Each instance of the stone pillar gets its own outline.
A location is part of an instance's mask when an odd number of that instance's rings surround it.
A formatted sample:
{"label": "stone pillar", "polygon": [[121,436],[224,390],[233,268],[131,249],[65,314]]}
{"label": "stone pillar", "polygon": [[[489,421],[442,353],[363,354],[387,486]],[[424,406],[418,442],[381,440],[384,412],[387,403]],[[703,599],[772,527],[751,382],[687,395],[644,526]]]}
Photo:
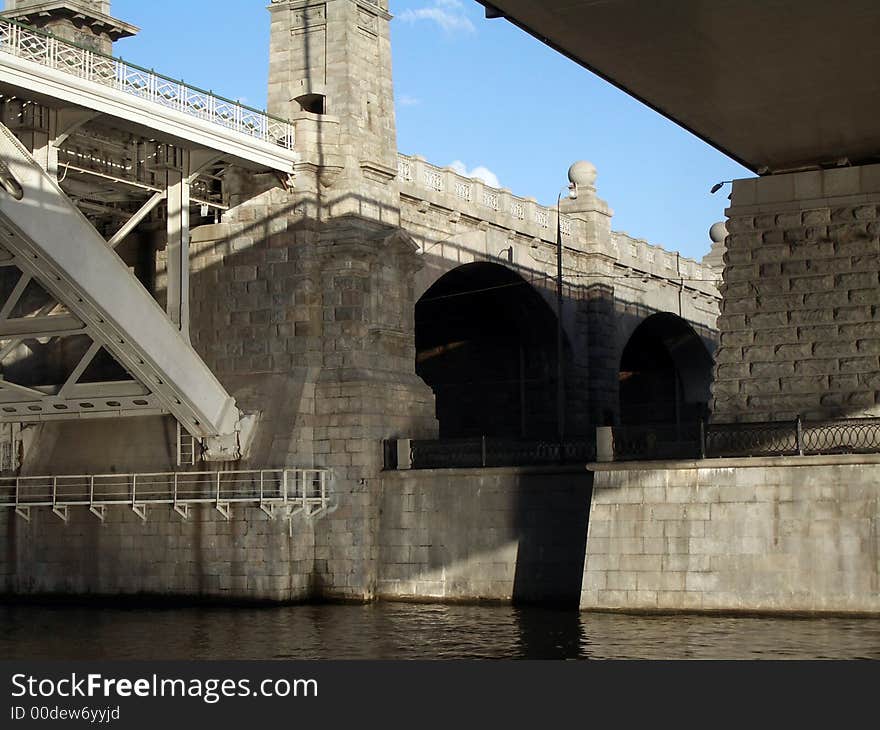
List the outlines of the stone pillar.
{"label": "stone pillar", "polygon": [[356,215],[394,226],[399,225],[399,193],[397,185],[397,148],[391,65],[390,22],[387,0],[376,0],[368,4],[354,0],[273,0],[270,9],[272,15],[268,104],[269,112],[295,121],[297,150],[302,157],[297,177],[316,175],[321,182],[315,191],[327,216]]}
{"label": "stone pillar", "polygon": [[570,304],[575,313],[569,329],[576,341],[570,343],[578,358],[572,365],[568,379],[570,408],[567,415],[576,435],[592,435],[594,426],[607,425],[617,411],[617,369],[614,321],[613,251],[611,245],[611,223],[613,212],[606,202],[598,196],[596,188],[597,169],[589,162],[579,161],[569,169],[569,181],[577,187],[576,199],[564,199],[561,204],[562,213],[580,222],[583,238],[569,242],[563,236],[563,243],[585,253],[580,258],[580,272],[591,275],[575,281],[580,285],[568,288]]}
{"label": "stone pillar", "polygon": [[728,225],[722,292],[721,345],[715,356],[712,415],[715,422],[810,419],[876,415],[880,412],[880,285],[880,164],[786,174],[734,182]]}
{"label": "stone pillar", "polygon": [[415,373],[413,273],[421,266],[415,243],[405,233],[354,217],[336,219],[322,229],[317,249],[323,301],[323,364],[315,389],[314,449],[316,465],[333,468],[339,506],[331,519],[318,524],[316,571],[325,596],[348,599],[372,598],[377,580],[379,477],[382,467],[382,440],[390,437],[431,438],[437,435],[433,392]]}

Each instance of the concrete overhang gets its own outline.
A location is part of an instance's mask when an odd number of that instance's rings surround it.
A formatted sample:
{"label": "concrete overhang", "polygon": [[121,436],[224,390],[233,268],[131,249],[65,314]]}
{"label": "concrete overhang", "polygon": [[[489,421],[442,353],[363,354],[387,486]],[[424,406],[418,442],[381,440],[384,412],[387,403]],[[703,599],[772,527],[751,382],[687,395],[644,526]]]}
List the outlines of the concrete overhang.
{"label": "concrete overhang", "polygon": [[662,3],[639,0],[494,0],[490,3],[478,0],[487,7],[487,17],[504,17],[688,130],[755,172],[764,173],[838,164],[876,162],[880,157],[880,47],[876,40],[880,24],[880,4],[875,0],[671,0]]}

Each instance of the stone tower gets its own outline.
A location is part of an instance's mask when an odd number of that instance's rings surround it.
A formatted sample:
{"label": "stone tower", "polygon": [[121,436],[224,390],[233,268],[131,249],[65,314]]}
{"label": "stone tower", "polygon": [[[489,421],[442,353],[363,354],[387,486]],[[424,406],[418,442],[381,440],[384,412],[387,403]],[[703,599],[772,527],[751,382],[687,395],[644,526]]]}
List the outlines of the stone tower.
{"label": "stone tower", "polygon": [[113,43],[121,38],[133,36],[138,32],[138,28],[110,16],[110,0],[67,0],[52,2],[45,0],[7,0],[3,16],[44,30],[64,39],[72,41],[96,51],[110,55],[113,50]]}
{"label": "stone tower", "polygon": [[[319,185],[315,188],[325,217],[355,214],[393,226],[399,224],[399,196],[396,182],[397,168],[396,129],[393,96],[388,0],[271,0],[271,37],[268,104],[270,113],[296,122],[297,148],[304,158],[301,173],[317,173]],[[300,178],[298,187],[309,184]]]}
{"label": "stone tower", "polygon": [[193,230],[191,254],[205,269],[192,277],[193,343],[244,409],[258,418],[247,466],[258,468],[266,464],[310,465],[332,468],[332,513],[314,525],[313,589],[325,597],[364,599],[374,595],[377,576],[376,531],[384,439],[400,437],[429,438],[437,433],[433,393],[415,373],[414,310],[414,274],[423,265],[415,243],[401,228],[387,0],[284,0],[271,3],[270,113],[293,121],[297,155],[292,181],[243,171],[226,175],[223,188],[231,203],[221,223]]}

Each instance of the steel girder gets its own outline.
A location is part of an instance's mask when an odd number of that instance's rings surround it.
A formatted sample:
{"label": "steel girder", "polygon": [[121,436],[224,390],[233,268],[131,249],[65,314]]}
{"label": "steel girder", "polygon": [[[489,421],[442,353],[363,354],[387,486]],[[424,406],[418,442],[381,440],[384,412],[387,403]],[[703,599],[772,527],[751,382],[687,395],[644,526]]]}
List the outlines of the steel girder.
{"label": "steel girder", "polygon": [[[92,416],[171,412],[190,433],[199,438],[221,437],[227,445],[242,429],[242,416],[233,400],[164,311],[49,175],[45,173],[7,127],[0,125],[0,264],[19,268],[21,277],[0,313],[0,352],[29,339],[44,341],[54,336],[86,336],[92,343],[65,383],[42,387],[22,386],[0,379],[0,421],[18,422]],[[106,350],[134,379],[129,382],[77,383],[77,379],[100,348]],[[55,301],[23,318],[9,319],[15,300],[32,279]]]}

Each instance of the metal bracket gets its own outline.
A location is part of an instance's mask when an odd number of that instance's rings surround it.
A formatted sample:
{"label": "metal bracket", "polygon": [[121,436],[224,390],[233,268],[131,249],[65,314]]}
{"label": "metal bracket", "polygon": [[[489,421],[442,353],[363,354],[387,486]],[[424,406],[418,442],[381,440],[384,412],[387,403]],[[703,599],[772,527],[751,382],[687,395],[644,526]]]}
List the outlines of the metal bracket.
{"label": "metal bracket", "polygon": [[147,505],[145,504],[134,503],[131,506],[132,511],[144,522],[148,521],[147,520]]}
{"label": "metal bracket", "polygon": [[15,511],[18,516],[23,519],[29,523],[31,520],[30,513],[31,507],[16,507]]}
{"label": "metal bracket", "polygon": [[106,510],[106,506],[102,505],[92,505],[89,509],[90,513],[96,516],[101,522],[105,522]]}
{"label": "metal bracket", "polygon": [[218,502],[214,504],[216,509],[228,522],[231,518],[231,510],[230,503],[226,502]]}
{"label": "metal bracket", "polygon": [[187,504],[182,505],[178,504],[174,504],[173,509],[184,521],[188,521],[189,517],[189,505]]}
{"label": "metal bracket", "polygon": [[275,506],[271,504],[263,503],[259,503],[260,510],[266,514],[270,520],[274,520],[276,515],[275,512]]}
{"label": "metal bracket", "polygon": [[52,510],[54,514],[60,518],[63,522],[67,523],[69,520],[69,508],[66,506],[59,506],[55,505]]}
{"label": "metal bracket", "polygon": [[256,430],[257,418],[255,414],[247,415],[241,414],[236,424],[236,429],[233,433],[207,437],[203,439],[203,459],[209,462],[238,460],[247,456]]}

